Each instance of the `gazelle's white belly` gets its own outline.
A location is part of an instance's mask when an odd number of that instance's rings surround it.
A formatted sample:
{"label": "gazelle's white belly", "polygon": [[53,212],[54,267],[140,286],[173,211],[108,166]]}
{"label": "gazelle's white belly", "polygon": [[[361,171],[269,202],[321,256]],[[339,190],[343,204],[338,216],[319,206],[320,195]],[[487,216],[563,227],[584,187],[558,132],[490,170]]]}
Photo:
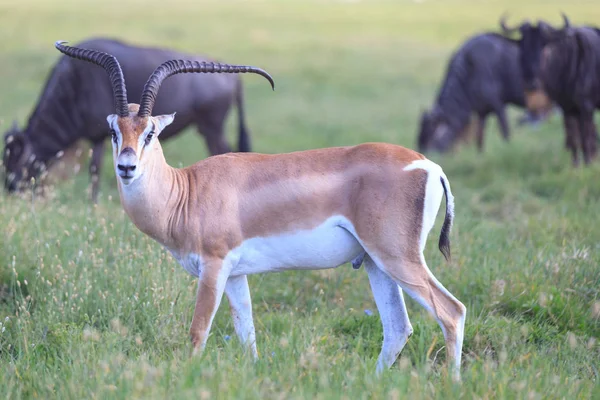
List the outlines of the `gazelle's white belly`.
{"label": "gazelle's white belly", "polygon": [[354,227],[345,217],[336,216],[328,219],[314,229],[292,232],[264,237],[257,237],[246,240],[228,254],[225,260],[232,263],[231,275],[239,275],[302,269],[320,269],[335,268],[352,260],[364,251],[362,246],[351,232],[355,232]]}

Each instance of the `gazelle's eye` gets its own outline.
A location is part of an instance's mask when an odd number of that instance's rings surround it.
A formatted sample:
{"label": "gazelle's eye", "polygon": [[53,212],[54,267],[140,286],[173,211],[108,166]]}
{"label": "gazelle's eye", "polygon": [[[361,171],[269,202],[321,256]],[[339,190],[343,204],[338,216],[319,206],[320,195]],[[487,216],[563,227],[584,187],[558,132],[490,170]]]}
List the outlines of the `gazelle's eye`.
{"label": "gazelle's eye", "polygon": [[149,145],[149,144],[152,139],[155,132],[154,131],[150,131],[148,135],[146,136],[145,141],[145,145]]}
{"label": "gazelle's eye", "polygon": [[117,144],[118,140],[116,133],[114,129],[110,129],[111,138],[114,143]]}

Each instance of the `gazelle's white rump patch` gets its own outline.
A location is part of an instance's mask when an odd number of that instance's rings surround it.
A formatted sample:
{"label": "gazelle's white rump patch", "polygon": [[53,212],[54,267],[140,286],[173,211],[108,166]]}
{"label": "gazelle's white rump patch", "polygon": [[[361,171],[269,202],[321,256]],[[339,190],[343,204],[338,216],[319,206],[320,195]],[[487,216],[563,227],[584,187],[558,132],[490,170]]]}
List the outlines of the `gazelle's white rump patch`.
{"label": "gazelle's white rump patch", "polygon": [[441,167],[428,159],[414,161],[405,167],[404,170],[408,171],[416,169],[421,169],[427,171],[427,180],[425,194],[422,227],[420,239],[420,249],[422,253],[424,250],[427,238],[434,225],[437,214],[438,214],[444,192],[443,187],[441,183],[440,178],[445,176]]}

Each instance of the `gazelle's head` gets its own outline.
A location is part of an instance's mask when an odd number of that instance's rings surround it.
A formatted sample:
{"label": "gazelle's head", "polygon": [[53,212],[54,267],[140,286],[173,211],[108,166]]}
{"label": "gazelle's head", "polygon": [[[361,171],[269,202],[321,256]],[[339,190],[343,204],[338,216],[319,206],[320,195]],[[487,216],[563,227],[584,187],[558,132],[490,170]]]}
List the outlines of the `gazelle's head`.
{"label": "gazelle's head", "polygon": [[256,73],[266,78],[274,90],[274,83],[272,78],[266,71],[255,67],[181,60],[173,60],[167,61],[157,67],[146,83],[141,98],[140,104],[128,104],[124,76],[121,68],[116,58],[109,54],[93,50],[78,48],[64,45],[62,41],[57,41],[54,46],[60,51],[68,56],[93,63],[104,68],[108,73],[113,89],[116,112],[107,117],[113,150],[115,173],[122,184],[129,185],[144,174],[145,167],[156,154],[163,154],[157,138],[167,125],[173,122],[175,114],[156,116],[151,115],[153,106],[161,83],[170,76],[180,73]]}
{"label": "gazelle's head", "polygon": [[161,151],[159,142],[157,138],[164,128],[174,120],[175,113],[168,115],[142,117],[138,116],[139,108],[138,104],[128,104],[129,115],[125,118],[115,114],[109,115],[107,119],[113,150],[113,158],[116,175],[124,185],[128,185],[143,174],[145,164],[151,159],[154,154]]}

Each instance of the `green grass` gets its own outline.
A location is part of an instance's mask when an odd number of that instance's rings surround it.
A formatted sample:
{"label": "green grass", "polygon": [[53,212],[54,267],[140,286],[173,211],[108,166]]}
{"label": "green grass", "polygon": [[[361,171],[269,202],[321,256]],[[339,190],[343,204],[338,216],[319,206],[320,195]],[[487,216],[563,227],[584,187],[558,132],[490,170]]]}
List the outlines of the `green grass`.
{"label": "green grass", "polygon": [[[106,159],[99,206],[91,206],[85,194],[89,182],[85,167],[77,177],[54,188],[47,198],[0,196],[0,392],[7,398],[202,398],[344,398],[348,399],[449,398],[599,398],[600,332],[600,164],[577,170],[571,168],[558,115],[539,129],[514,127],[511,143],[502,143],[495,122],[489,124],[484,155],[467,145],[446,156],[430,156],[446,170],[456,198],[456,224],[452,235],[454,259],[449,265],[435,248],[441,220],[433,230],[426,252],[429,265],[441,282],[467,306],[462,386],[451,383],[444,367],[443,335],[435,322],[412,300],[407,300],[414,332],[396,365],[379,379],[373,375],[383,333],[365,272],[346,266],[334,271],[271,274],[249,277],[261,360],[254,365],[236,340],[225,299],[222,303],[203,357],[189,358],[188,330],[193,309],[196,282],[160,246],[139,232],[120,209],[110,154]],[[464,38],[480,30],[495,29],[499,15],[508,9],[512,22],[525,17],[559,21],[558,11],[565,10],[575,23],[592,23],[600,18],[600,6],[592,2],[516,1],[364,1],[359,3],[322,1],[199,2],[195,1],[62,1],[23,0],[0,3],[0,127],[3,131],[15,117],[23,124],[58,53],[53,47],[54,40],[77,40],[100,34],[123,37],[138,43],[165,45],[266,68],[277,80],[275,93],[258,77],[245,76],[247,111],[255,151],[272,153],[381,140],[414,148],[420,109],[430,106],[450,53]],[[207,155],[202,139],[192,130],[164,145],[167,159],[173,166],[188,165]],[[236,117],[229,119],[228,139],[235,140]]]}

